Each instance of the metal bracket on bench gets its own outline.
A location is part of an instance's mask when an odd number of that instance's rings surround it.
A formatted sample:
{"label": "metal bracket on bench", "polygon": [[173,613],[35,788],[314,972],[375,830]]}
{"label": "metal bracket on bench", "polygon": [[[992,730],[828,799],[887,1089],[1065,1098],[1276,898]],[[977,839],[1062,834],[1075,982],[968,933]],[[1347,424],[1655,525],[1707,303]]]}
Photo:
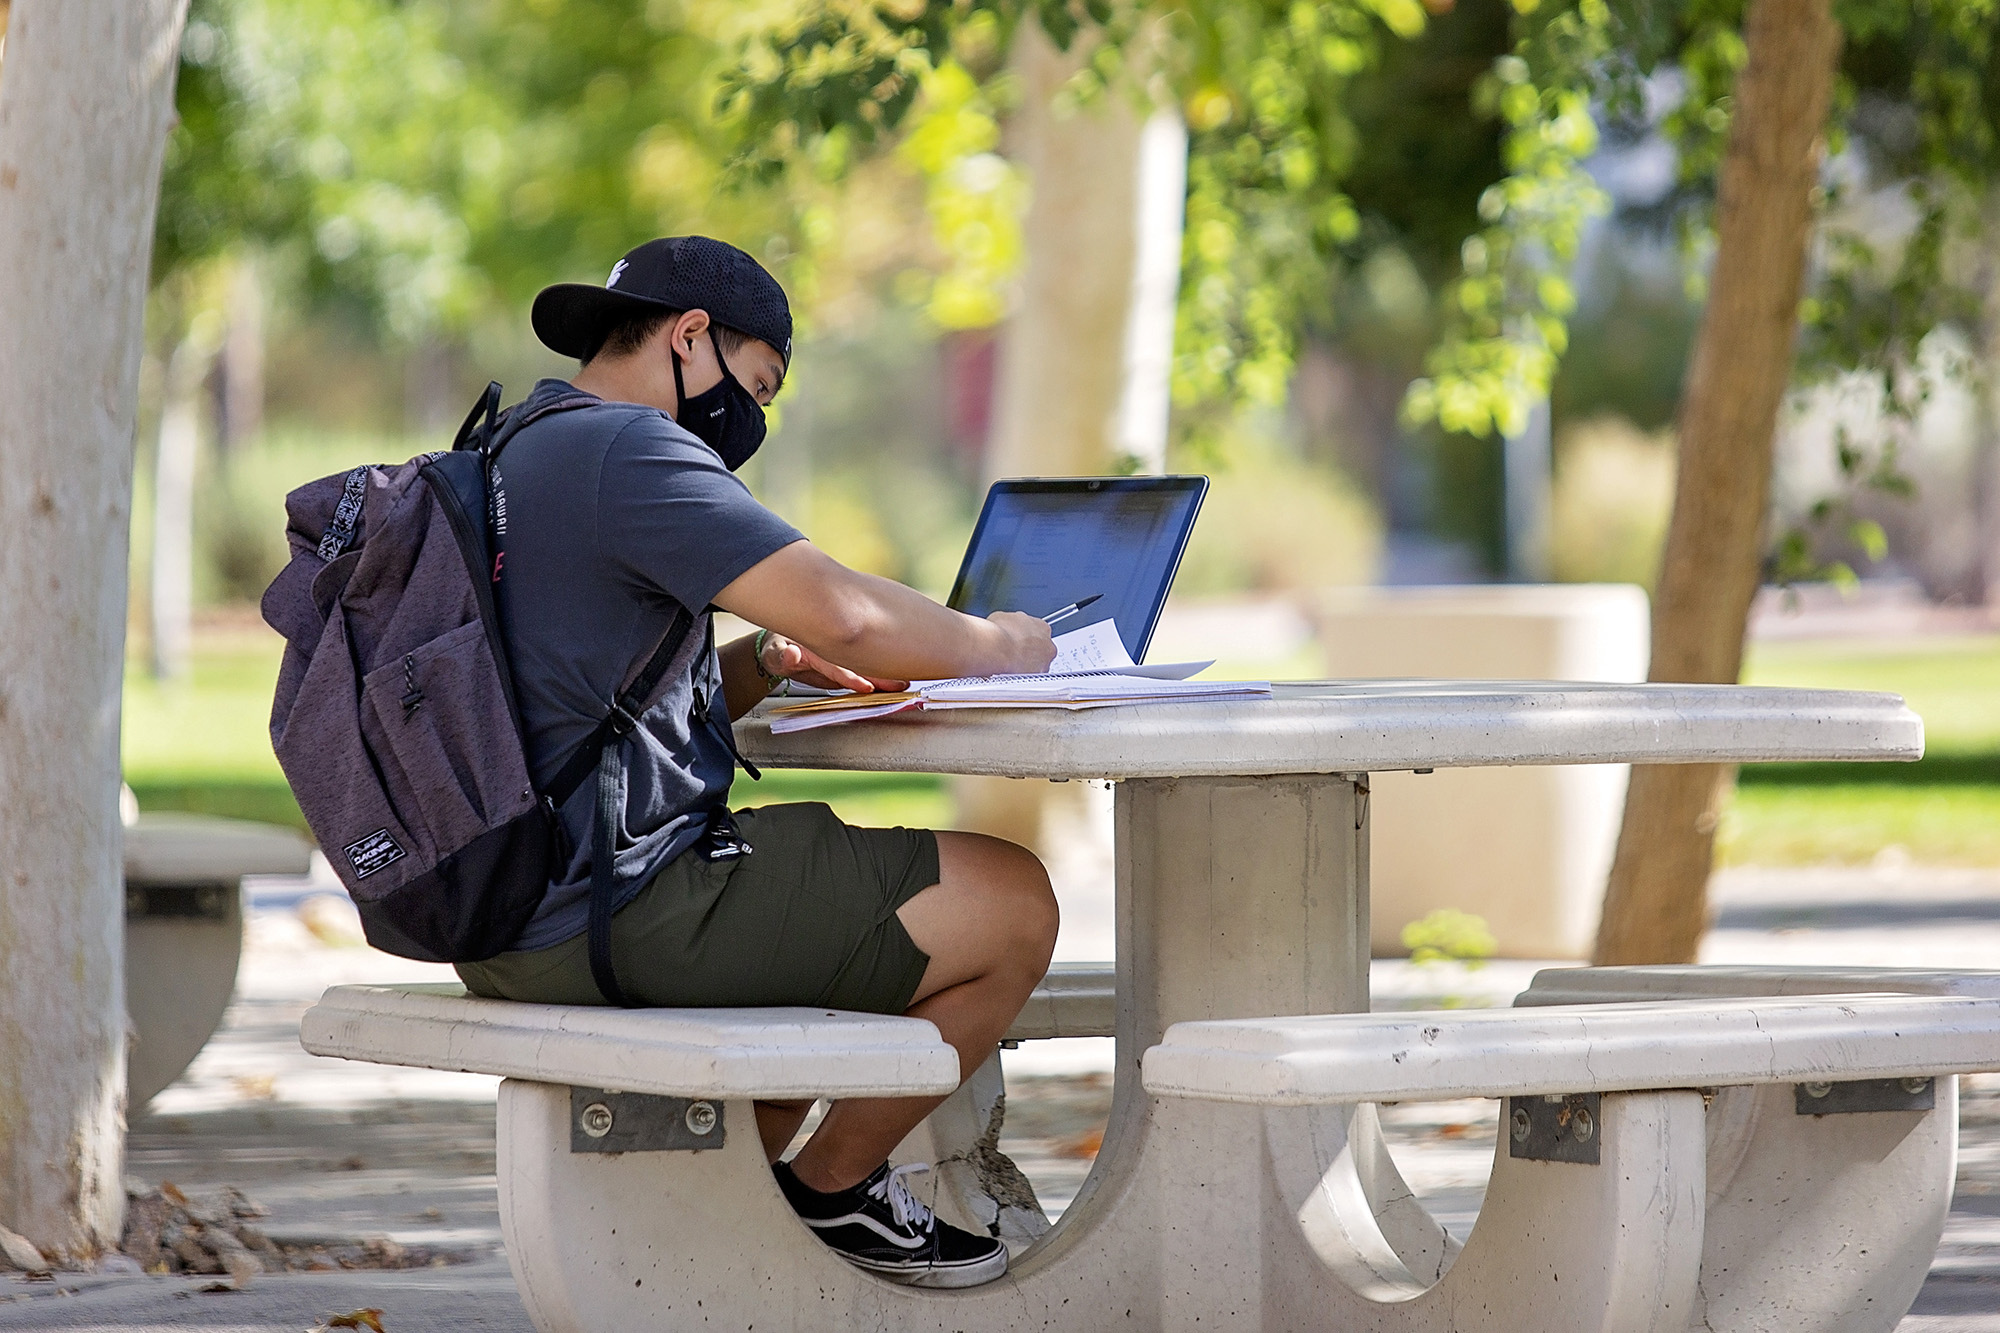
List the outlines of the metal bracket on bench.
{"label": "metal bracket on bench", "polygon": [[1509,1151],[1512,1158],[1596,1165],[1601,1162],[1601,1097],[1597,1092],[1516,1097],[1507,1098],[1507,1128],[1510,1138]]}
{"label": "metal bracket on bench", "polygon": [[1818,1115],[1892,1111],[1929,1111],[1935,1108],[1935,1078],[1878,1079],[1838,1082],[1807,1082],[1794,1085],[1796,1115]]}
{"label": "metal bracket on bench", "polygon": [[717,1100],[615,1092],[601,1089],[574,1086],[570,1087],[570,1149],[572,1153],[616,1153],[650,1151],[696,1151],[725,1146],[724,1104]]}

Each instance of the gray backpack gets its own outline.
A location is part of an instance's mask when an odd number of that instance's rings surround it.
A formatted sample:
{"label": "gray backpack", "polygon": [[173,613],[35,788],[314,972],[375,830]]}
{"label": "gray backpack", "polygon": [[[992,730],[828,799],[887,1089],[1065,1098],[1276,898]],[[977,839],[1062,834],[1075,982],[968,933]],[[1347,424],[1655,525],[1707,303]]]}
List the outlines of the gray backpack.
{"label": "gray backpack", "polygon": [[359,910],[368,942],[388,952],[424,961],[477,962],[507,949],[538,908],[563,849],[555,811],[595,768],[599,777],[589,928],[592,973],[608,1001],[625,1004],[610,966],[612,832],[622,824],[623,736],[630,731],[694,624],[685,608],[602,721],[542,792],[533,787],[493,593],[505,499],[491,487],[492,465],[513,434],[543,416],[597,401],[582,393],[500,415],[500,386],[492,383],[461,429],[452,449],[394,465],[364,466],[302,486],[286,498],[291,559],[263,596],[262,615],[287,641],[271,719],[273,748],[309,826]]}

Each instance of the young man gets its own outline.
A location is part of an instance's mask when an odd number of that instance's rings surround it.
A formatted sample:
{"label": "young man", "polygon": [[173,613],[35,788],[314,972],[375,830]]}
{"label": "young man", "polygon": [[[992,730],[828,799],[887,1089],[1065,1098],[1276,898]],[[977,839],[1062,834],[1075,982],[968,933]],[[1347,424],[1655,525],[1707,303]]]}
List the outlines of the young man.
{"label": "young man", "polygon": [[[734,745],[711,700],[738,718],[785,678],[849,689],[899,688],[909,679],[1045,670],[1054,652],[1046,623],[1015,611],[980,619],[953,612],[899,584],[844,568],[755,501],[733,473],[763,441],[763,413],[788,371],[792,322],[783,289],[748,254],[713,239],[683,236],[643,244],[618,262],[604,288],[565,283],[538,294],[532,322],[544,344],[584,363],[571,382],[542,380],[517,411],[568,404],[531,421],[506,445],[498,465],[505,558],[495,586],[536,782],[545,785],[606,712],[684,607],[699,620],[626,745],[623,827],[615,831],[617,897],[610,938],[617,986],[634,1003],[662,1006],[809,1005],[925,1017],[959,1050],[963,1077],[985,1061],[1047,968],[1058,916],[1044,868],[1023,848],[975,834],[847,827],[822,803],[727,811]],[[811,1103],[758,1103],[757,1128],[785,1195],[806,1224],[851,1262],[894,1281],[964,1287],[1001,1276],[1007,1263],[1001,1242],[940,1223],[886,1166],[887,1154],[938,1099],[839,1101],[790,1164],[777,1162]],[[511,952],[458,970],[474,994],[535,1002],[606,1003],[590,972],[586,937],[596,784],[586,781],[559,812],[570,860]],[[765,629],[714,651],[709,608],[729,611]]]}

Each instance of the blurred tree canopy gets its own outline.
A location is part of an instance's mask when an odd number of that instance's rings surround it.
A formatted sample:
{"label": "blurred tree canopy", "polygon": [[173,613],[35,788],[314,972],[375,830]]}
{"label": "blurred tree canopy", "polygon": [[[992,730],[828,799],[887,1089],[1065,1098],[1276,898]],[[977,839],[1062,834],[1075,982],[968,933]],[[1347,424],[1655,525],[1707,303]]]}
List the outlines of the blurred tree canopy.
{"label": "blurred tree canopy", "polygon": [[[1460,430],[1512,429],[1525,405],[1547,389],[1554,360],[1567,346],[1563,319],[1575,303],[1567,281],[1580,215],[1602,204],[1588,189],[1548,202],[1547,183],[1569,174],[1598,141],[1581,116],[1591,108],[1616,131],[1637,132],[1657,124],[1677,149],[1679,186],[1657,210],[1680,234],[1694,273],[1710,244],[1715,178],[1730,121],[1734,80],[1744,61],[1743,0],[1581,0],[1573,5],[1520,5],[1515,52],[1495,63],[1493,80],[1480,91],[1509,123],[1508,175],[1479,201],[1486,228],[1465,242],[1463,272],[1447,304],[1451,324],[1409,401],[1412,414]],[[1852,147],[1855,172],[1826,189],[1799,370],[1806,379],[1858,369],[1878,377],[1891,410],[1908,412],[1924,388],[1910,377],[1919,344],[1942,324],[1969,328],[1979,306],[1966,253],[1980,241],[1984,201],[2000,168],[1994,128],[2000,116],[2000,82],[1992,0],[1844,0],[1833,7],[1846,38],[1827,138],[1831,156]],[[1900,194],[1912,220],[1891,237],[1869,236],[1842,206],[1863,191]]]}
{"label": "blurred tree canopy", "polygon": [[[923,117],[930,88],[969,82],[1003,110],[1010,95],[1003,56],[1014,27],[1038,21],[1058,44],[1085,43],[1089,56],[1068,94],[1078,100],[1170,90],[1191,130],[1188,207],[1175,388],[1184,403],[1221,396],[1270,400],[1282,393],[1302,328],[1338,320],[1330,296],[1386,244],[1443,279],[1436,343],[1406,402],[1408,418],[1478,435],[1516,430],[1550,386],[1575,304],[1570,272],[1586,222],[1608,203],[1583,166],[1599,145],[1599,128],[1664,131],[1678,151],[1680,185],[1663,209],[1699,269],[1743,45],[1743,0],[1336,0],[1315,5],[1272,0],[808,0],[749,41],[740,66],[725,73],[725,104],[746,142],[734,165],[766,178],[803,159],[823,173]],[[1845,0],[1835,7],[1847,39],[1829,139],[1834,152],[1856,145],[1869,189],[1901,192],[1915,221],[1887,243],[1842,223],[1842,188],[1829,189],[1801,367],[1808,375],[1855,367],[1879,374],[1895,401],[1909,401],[1915,346],[1941,324],[1969,319],[1974,305],[1963,256],[1996,167],[1993,125],[2000,122],[1992,0]]]}
{"label": "blurred tree canopy", "polygon": [[195,0],[182,49],[178,128],[169,146],[154,262],[158,282],[246,248],[264,251],[306,294],[357,300],[391,336],[406,340],[458,329],[497,303],[518,304],[551,278],[593,275],[634,241],[696,218],[742,237],[777,261],[795,249],[801,214],[799,191],[716,189],[721,158],[709,109],[716,69],[739,39],[744,12],[720,0],[642,5],[597,0]]}
{"label": "blurred tree canopy", "polygon": [[[1584,168],[1604,124],[1615,134],[1665,133],[1678,152],[1679,186],[1649,219],[1677,231],[1698,273],[1743,44],[1741,0],[911,0],[573,0],[194,0],[154,260],[161,279],[247,246],[266,252],[308,293],[356,298],[399,339],[462,327],[481,310],[520,302],[550,277],[589,275],[634,239],[699,220],[744,239],[801,285],[844,244],[828,203],[851,172],[888,157],[922,177],[936,242],[922,294],[944,328],[995,323],[1018,263],[1022,182],[1000,153],[1002,119],[1017,95],[1005,61],[1014,30],[1026,21],[1088,54],[1063,98],[1170,98],[1190,126],[1190,160],[1174,383],[1181,406],[1282,399],[1303,336],[1431,343],[1405,416],[1474,435],[1518,429],[1566,351],[1578,238],[1607,202]],[[1844,0],[1835,7],[1847,36],[1829,143],[1859,166],[1827,189],[1800,365],[1804,376],[1867,369],[1904,411],[1924,394],[1914,349],[1935,328],[1976,317],[1967,257],[1996,166],[1993,0]],[[1852,221],[1851,195],[1900,195],[1905,223],[1887,233]],[[1882,471],[1882,460],[1855,449],[1851,469]]]}

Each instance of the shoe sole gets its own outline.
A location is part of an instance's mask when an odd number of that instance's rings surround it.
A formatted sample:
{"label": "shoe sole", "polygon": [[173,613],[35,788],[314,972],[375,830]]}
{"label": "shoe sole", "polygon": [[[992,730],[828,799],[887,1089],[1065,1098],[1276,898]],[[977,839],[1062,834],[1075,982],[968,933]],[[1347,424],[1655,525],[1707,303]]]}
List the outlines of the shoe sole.
{"label": "shoe sole", "polygon": [[934,1289],[960,1289],[984,1284],[1004,1276],[1008,1266],[1008,1252],[1003,1246],[986,1258],[961,1264],[945,1266],[931,1265],[922,1267],[898,1265],[879,1265],[842,1253],[841,1257],[856,1267],[895,1284]]}

